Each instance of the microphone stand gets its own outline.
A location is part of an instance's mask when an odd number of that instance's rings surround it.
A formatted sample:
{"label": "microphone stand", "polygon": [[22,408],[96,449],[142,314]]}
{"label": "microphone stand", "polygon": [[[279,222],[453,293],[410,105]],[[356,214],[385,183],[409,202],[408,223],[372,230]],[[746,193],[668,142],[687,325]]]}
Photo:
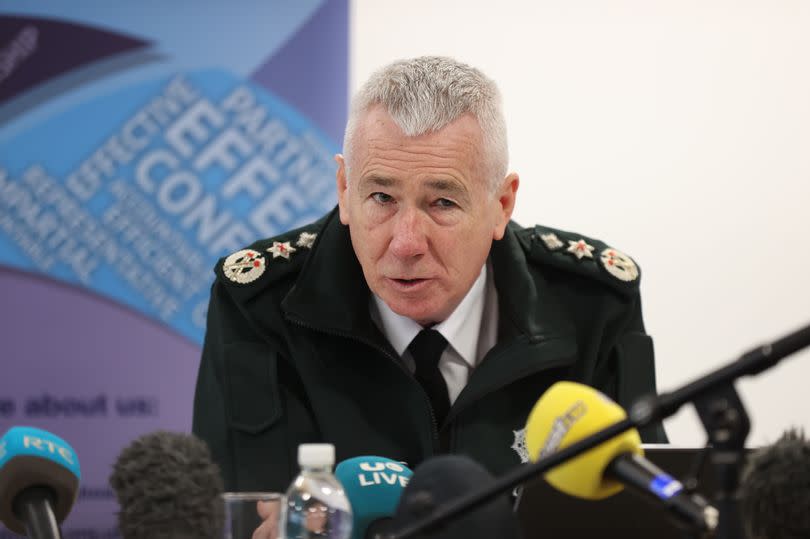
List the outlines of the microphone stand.
{"label": "microphone stand", "polygon": [[713,466],[719,487],[715,496],[715,505],[719,513],[718,523],[715,533],[716,539],[744,538],[738,495],[739,476],[745,461],[745,440],[750,430],[750,421],[739,395],[731,382],[721,386],[710,394],[695,401],[694,405],[708,435],[710,447],[710,460]]}
{"label": "microphone stand", "polygon": [[481,490],[468,493],[438,507],[428,515],[392,533],[378,535],[376,539],[408,539],[426,530],[435,528],[465,512],[476,509],[493,498],[512,489],[522,483],[537,476],[634,427],[633,420],[626,418],[596,433],[557,451],[533,463],[517,467],[494,480]]}
{"label": "microphone stand", "polygon": [[674,391],[642,397],[631,406],[628,414],[638,426],[644,426],[674,414],[687,402],[693,402],[711,443],[710,457],[720,485],[716,497],[719,518],[716,534],[717,539],[734,539],[743,537],[742,526],[738,504],[738,482],[745,455],[745,440],[750,430],[750,421],[743,404],[734,386],[734,381],[744,376],[754,376],[774,366],[784,358],[810,345],[810,324],[797,330],[775,341],[757,347],[745,353],[738,359]]}
{"label": "microphone stand", "polygon": [[712,458],[721,475],[720,522],[724,524],[719,539],[743,537],[735,532],[740,524],[735,500],[739,468],[741,464],[745,438],[750,427],[747,415],[733,387],[733,381],[743,376],[758,374],[772,367],[785,357],[810,345],[810,324],[774,342],[760,346],[744,354],[738,359],[674,391],[640,398],[631,407],[627,418],[533,463],[518,467],[497,478],[478,492],[471,492],[435,509],[432,513],[394,532],[377,536],[386,539],[407,539],[419,533],[439,526],[464,512],[475,509],[495,497],[531,479],[632,428],[638,428],[663,419],[677,412],[685,403],[693,402],[706,409],[704,425],[710,437],[720,451],[712,451]]}

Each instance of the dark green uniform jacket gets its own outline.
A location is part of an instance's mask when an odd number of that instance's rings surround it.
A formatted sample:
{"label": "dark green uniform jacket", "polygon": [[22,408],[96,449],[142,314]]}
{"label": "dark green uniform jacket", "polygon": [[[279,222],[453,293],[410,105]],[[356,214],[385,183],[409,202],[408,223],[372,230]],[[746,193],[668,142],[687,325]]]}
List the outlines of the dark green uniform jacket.
{"label": "dark green uniform jacket", "polygon": [[[642,394],[655,391],[653,346],[643,327],[637,278],[626,282],[607,272],[599,254],[608,247],[595,240],[543,227],[523,228],[510,222],[503,240],[493,242],[490,258],[499,304],[498,344],[479,362],[443,424],[436,426],[427,396],[370,317],[370,293],[352,248],[348,231],[334,211],[315,224],[255,244],[219,262],[208,311],[208,323],[195,397],[193,432],[207,442],[223,472],[226,490],[285,490],[297,471],[297,445],[307,442],[333,442],[338,461],[358,455],[377,455],[407,462],[412,467],[438,452],[465,453],[498,475],[521,463],[520,432],[533,405],[551,384],[563,379],[585,383],[600,389],[625,407]],[[591,256],[579,258],[568,250],[569,242],[582,239],[594,248]],[[658,426],[641,435],[648,442],[665,442],[663,430]]]}

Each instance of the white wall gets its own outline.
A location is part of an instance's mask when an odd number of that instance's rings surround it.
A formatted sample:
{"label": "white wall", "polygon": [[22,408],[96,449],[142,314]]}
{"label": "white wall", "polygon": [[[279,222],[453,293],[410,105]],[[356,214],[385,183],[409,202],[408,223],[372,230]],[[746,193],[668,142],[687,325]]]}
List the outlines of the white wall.
{"label": "white wall", "polygon": [[[521,224],[542,223],[595,236],[632,255],[642,266],[646,325],[656,342],[659,389],[672,389],[732,359],[749,348],[810,323],[810,67],[810,2],[803,0],[708,1],[704,0],[464,0],[353,0],[351,54],[352,90],[379,66],[397,58],[428,54],[450,55],[477,66],[501,84],[509,129],[512,167],[522,179],[515,217]],[[803,425],[810,433],[810,410],[803,398],[810,389],[810,353],[798,353],[767,373],[737,384],[754,422],[748,445],[770,443],[789,425]],[[690,406],[665,423],[673,444],[700,445],[706,438]]]}

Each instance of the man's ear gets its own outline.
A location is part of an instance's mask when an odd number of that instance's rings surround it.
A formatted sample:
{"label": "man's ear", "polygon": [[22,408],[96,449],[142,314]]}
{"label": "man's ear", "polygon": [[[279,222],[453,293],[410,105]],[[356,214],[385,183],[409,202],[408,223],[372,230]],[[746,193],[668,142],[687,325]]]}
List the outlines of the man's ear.
{"label": "man's ear", "polygon": [[338,166],[336,173],[336,183],[340,220],[342,224],[347,225],[349,224],[348,200],[348,183],[346,171],[345,160],[342,154],[336,154],[334,158]]}
{"label": "man's ear", "polygon": [[493,239],[498,240],[502,239],[507,225],[513,212],[516,200],[516,195],[519,185],[519,174],[512,172],[503,181],[500,188],[496,193],[496,197],[498,206],[495,226],[493,235]]}

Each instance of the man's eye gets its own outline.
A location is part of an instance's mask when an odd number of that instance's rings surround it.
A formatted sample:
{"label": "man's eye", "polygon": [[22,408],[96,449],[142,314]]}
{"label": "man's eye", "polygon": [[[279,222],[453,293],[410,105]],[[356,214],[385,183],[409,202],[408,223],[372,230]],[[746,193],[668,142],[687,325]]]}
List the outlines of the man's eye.
{"label": "man's eye", "polygon": [[444,198],[441,198],[436,200],[435,205],[441,208],[453,208],[457,206],[456,203],[448,199]]}
{"label": "man's eye", "polygon": [[381,204],[385,204],[390,202],[394,199],[390,195],[380,192],[371,193],[371,197],[377,202]]}

